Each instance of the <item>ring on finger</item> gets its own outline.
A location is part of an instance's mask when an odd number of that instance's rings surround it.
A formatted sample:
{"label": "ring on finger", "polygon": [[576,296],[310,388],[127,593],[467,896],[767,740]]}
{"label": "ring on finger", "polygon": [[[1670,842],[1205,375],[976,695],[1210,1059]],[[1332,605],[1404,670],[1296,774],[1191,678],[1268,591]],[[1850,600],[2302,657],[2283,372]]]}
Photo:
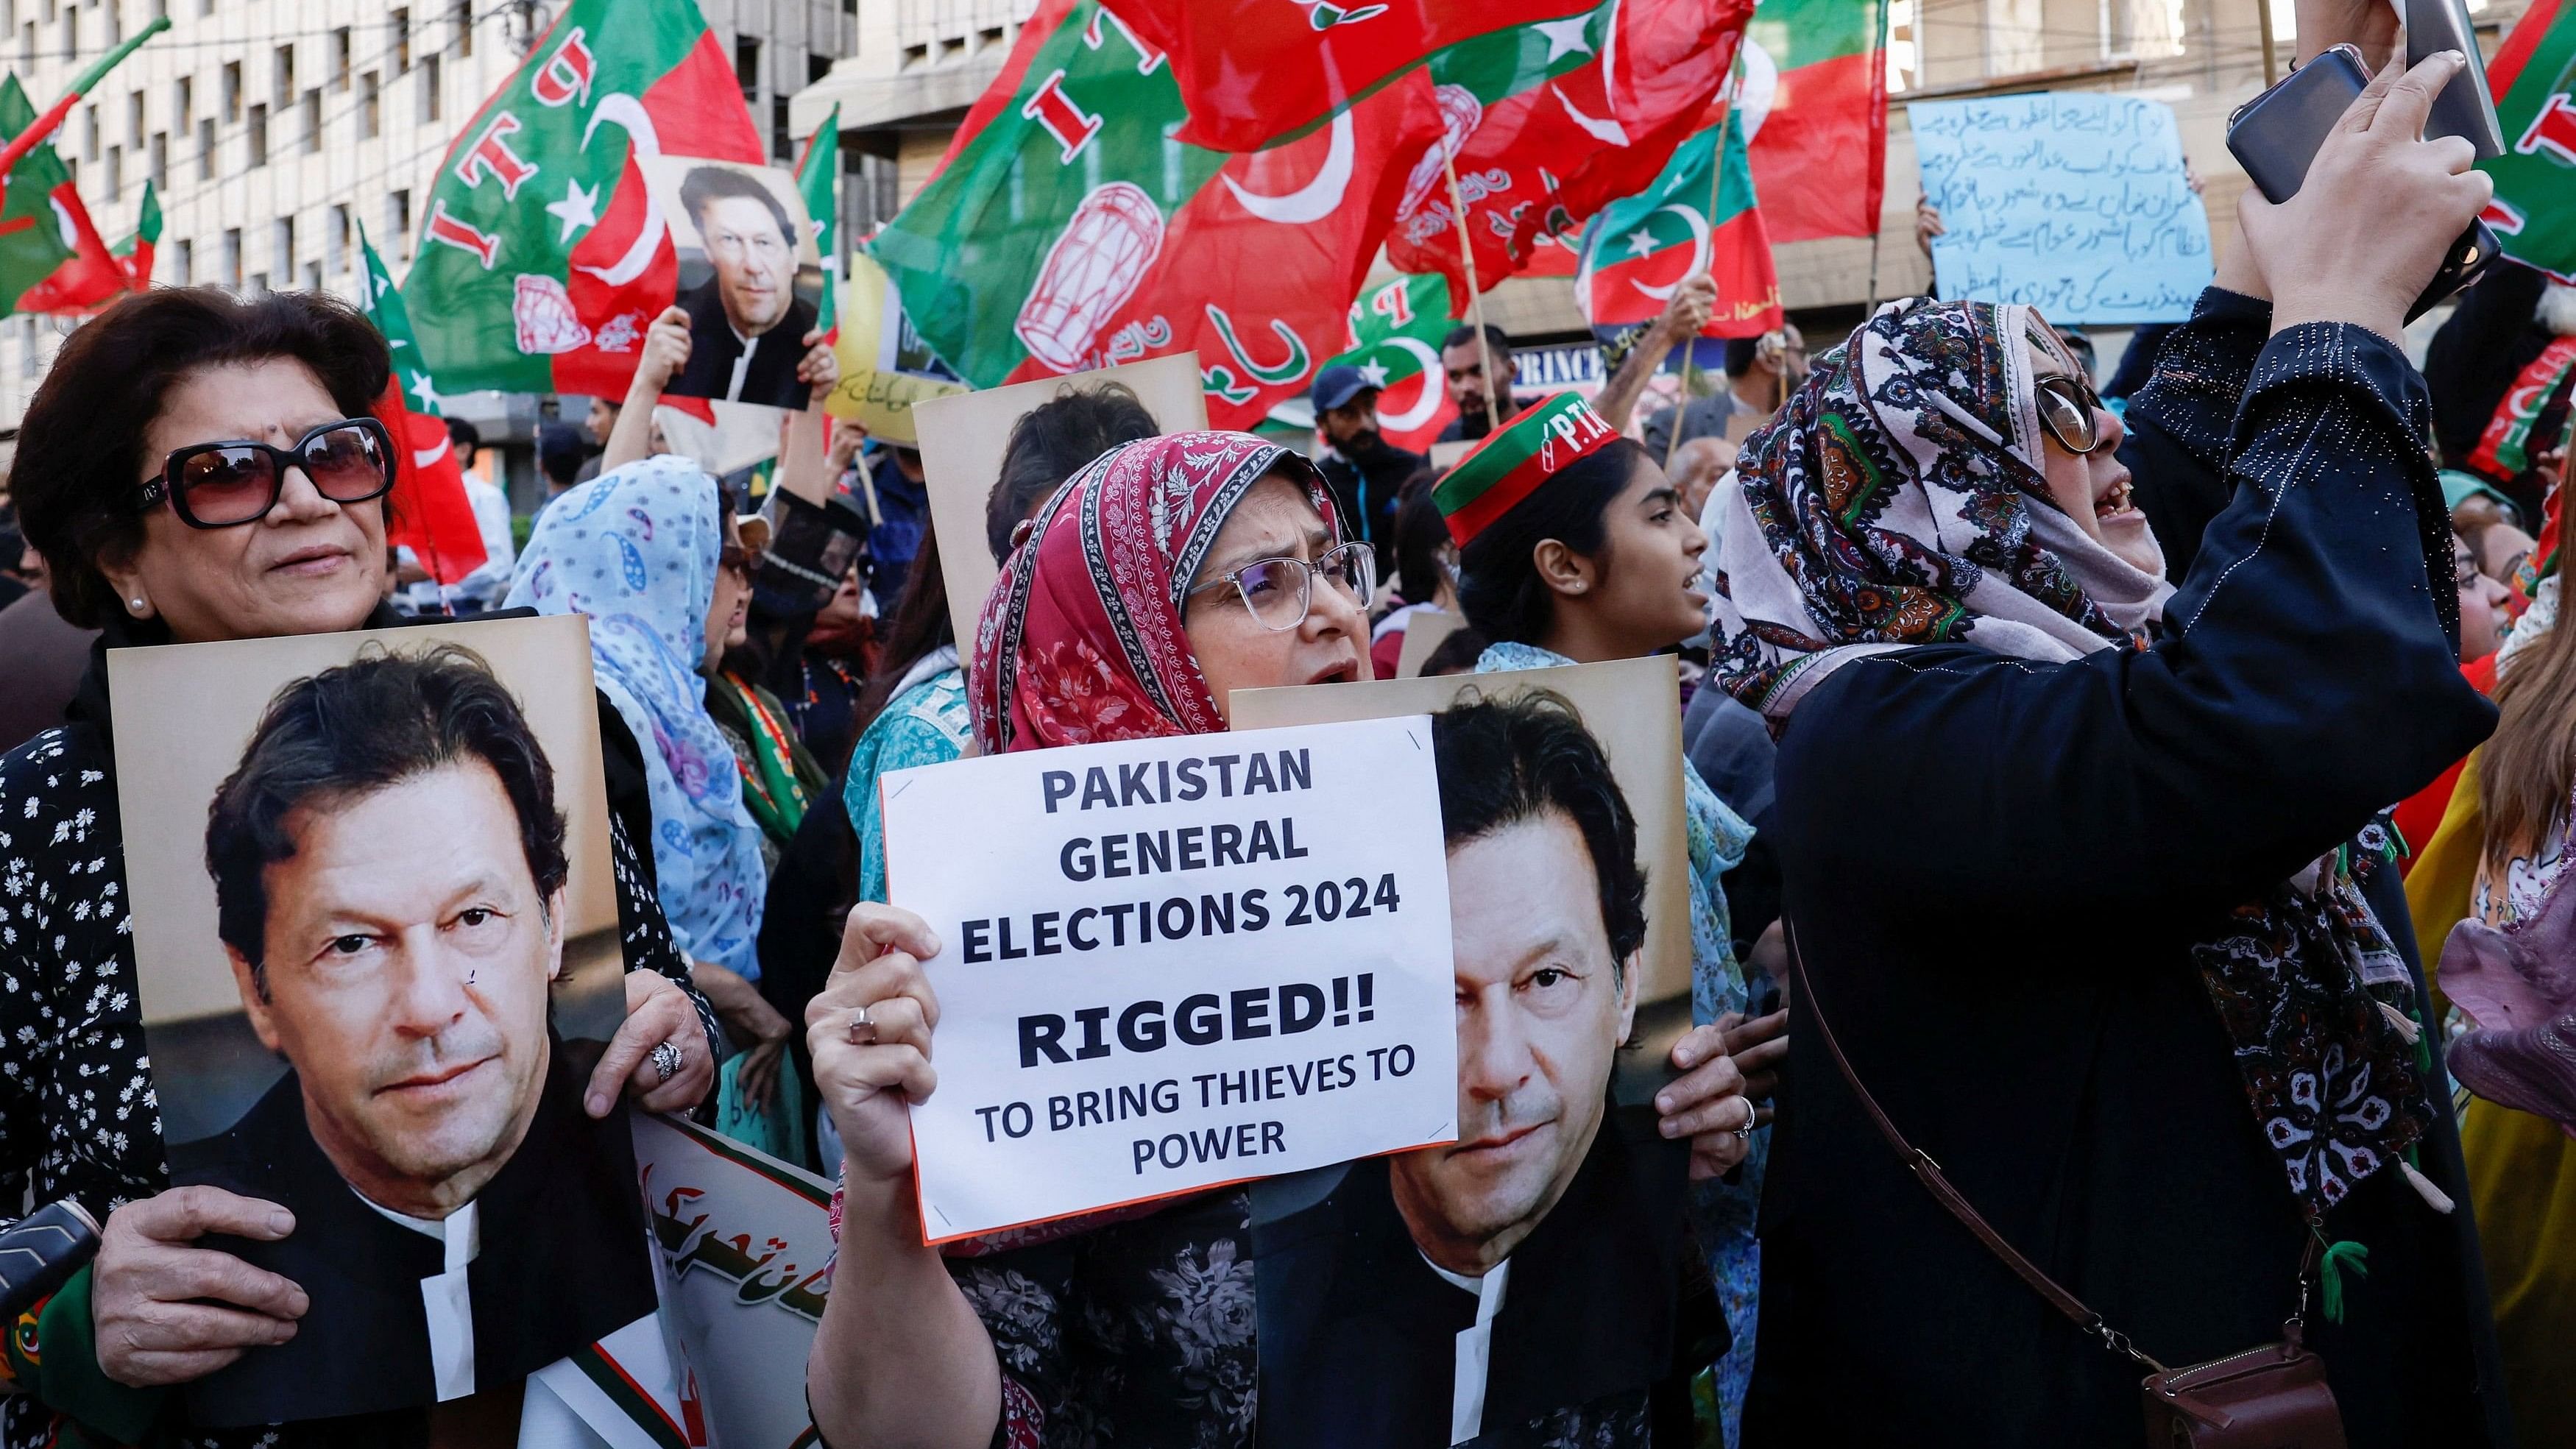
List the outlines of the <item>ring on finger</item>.
{"label": "ring on finger", "polygon": [[875,1045],[879,1038],[876,1024],[871,1020],[869,1008],[862,1005],[851,1012],[847,1025],[847,1040],[854,1045]]}
{"label": "ring on finger", "polygon": [[659,1082],[667,1083],[678,1073],[684,1063],[680,1048],[667,1040],[656,1045],[650,1053],[649,1060],[655,1071]]}
{"label": "ring on finger", "polygon": [[1748,1097],[1739,1096],[1735,1098],[1746,1107],[1745,1121],[1739,1126],[1730,1130],[1741,1140],[1749,1141],[1755,1127],[1758,1114],[1758,1110]]}

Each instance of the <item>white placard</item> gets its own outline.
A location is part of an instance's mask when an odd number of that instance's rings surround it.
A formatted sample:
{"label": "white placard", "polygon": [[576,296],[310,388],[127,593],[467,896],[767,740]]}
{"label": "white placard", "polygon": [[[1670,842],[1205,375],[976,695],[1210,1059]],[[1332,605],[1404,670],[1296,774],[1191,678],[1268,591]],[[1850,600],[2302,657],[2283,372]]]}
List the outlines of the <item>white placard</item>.
{"label": "white placard", "polygon": [[925,1239],[934,1243],[1220,1184],[1455,1140],[1456,1045],[1446,861],[1427,716],[1030,751],[890,772],[882,780],[890,900],[922,915],[943,943],[926,968],[939,1002],[936,1094],[911,1114]]}

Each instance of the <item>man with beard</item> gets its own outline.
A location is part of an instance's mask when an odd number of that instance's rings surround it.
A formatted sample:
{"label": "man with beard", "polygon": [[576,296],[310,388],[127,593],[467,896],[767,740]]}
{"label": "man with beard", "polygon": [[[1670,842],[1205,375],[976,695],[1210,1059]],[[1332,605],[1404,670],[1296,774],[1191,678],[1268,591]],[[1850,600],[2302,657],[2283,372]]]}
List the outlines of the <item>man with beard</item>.
{"label": "man with beard", "polygon": [[1341,364],[1325,367],[1316,376],[1310,394],[1318,429],[1332,450],[1318,461],[1339,509],[1357,533],[1376,547],[1379,578],[1390,578],[1394,565],[1394,518],[1402,485],[1428,462],[1424,456],[1389,444],[1381,434],[1377,410],[1380,392],[1355,365]]}
{"label": "man with beard", "polygon": [[1646,918],[1633,819],[1599,745],[1559,698],[1460,704],[1434,718],[1433,735],[1448,859],[1458,1031],[1458,1142],[1267,1181],[1254,1194],[1262,1443],[1359,1449],[1575,1443],[1643,1449],[1650,1391],[1675,1373],[1687,1148],[1658,1138],[1652,1112],[1614,1112],[1610,1089],[1614,1061],[1634,1022]]}
{"label": "man with beard", "polygon": [[[1483,439],[1498,423],[1489,413],[1498,406],[1506,424],[1520,407],[1512,391],[1518,368],[1503,330],[1490,324],[1481,329],[1462,322],[1444,338],[1441,359],[1449,399],[1458,412],[1437,438],[1441,442]],[[1494,382],[1490,408],[1487,381],[1489,371]]]}
{"label": "man with beard", "polygon": [[174,1178],[276,1203],[293,1212],[293,1231],[281,1241],[204,1240],[302,1287],[311,1305],[292,1340],[252,1351],[187,1390],[196,1423],[227,1427],[424,1407],[506,1385],[654,1310],[623,1117],[593,1122],[581,1107],[584,1076],[549,1029],[550,990],[563,972],[569,867],[551,767],[516,702],[474,655],[449,645],[416,657],[377,655],[297,681],[280,691],[210,810],[206,854],[216,893],[219,936],[252,1031],[288,1070],[226,1133],[169,1149]]}

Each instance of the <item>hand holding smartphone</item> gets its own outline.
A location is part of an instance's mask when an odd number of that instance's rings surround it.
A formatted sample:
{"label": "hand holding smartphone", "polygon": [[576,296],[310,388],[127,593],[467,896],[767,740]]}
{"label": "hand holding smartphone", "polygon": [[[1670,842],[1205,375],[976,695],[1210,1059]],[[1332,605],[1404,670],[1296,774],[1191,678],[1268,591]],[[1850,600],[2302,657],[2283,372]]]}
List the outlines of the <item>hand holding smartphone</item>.
{"label": "hand holding smartphone", "polygon": [[[2278,205],[2290,202],[2305,186],[2312,166],[2372,83],[2357,48],[2340,44],[2329,49],[2238,109],[2229,120],[2228,145],[2264,199]],[[2493,232],[2475,218],[2444,253],[2433,277],[2403,314],[2409,322],[2474,279],[2501,251]],[[2463,65],[2425,102],[2397,94],[2398,78],[2390,76],[2369,129],[2356,134],[2360,144],[2401,145],[2419,141],[2421,125],[2400,136],[2393,131],[2420,106],[2426,114],[2449,99],[2475,66]],[[2324,226],[2339,218],[2321,216],[2310,208],[2310,223]],[[2494,130],[2492,102],[2486,104],[2489,131]],[[2473,96],[2485,98],[2481,79]],[[2272,278],[2277,295],[2282,278]]]}

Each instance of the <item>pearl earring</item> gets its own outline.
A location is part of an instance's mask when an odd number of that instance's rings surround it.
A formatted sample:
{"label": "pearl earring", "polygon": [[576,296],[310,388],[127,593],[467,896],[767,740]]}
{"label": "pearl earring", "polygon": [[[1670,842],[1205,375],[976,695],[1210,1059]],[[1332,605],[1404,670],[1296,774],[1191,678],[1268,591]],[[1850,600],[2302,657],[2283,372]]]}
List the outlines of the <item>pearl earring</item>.
{"label": "pearl earring", "polygon": [[145,607],[145,601],[140,597],[136,597],[130,601],[130,606],[133,611],[139,614]]}

